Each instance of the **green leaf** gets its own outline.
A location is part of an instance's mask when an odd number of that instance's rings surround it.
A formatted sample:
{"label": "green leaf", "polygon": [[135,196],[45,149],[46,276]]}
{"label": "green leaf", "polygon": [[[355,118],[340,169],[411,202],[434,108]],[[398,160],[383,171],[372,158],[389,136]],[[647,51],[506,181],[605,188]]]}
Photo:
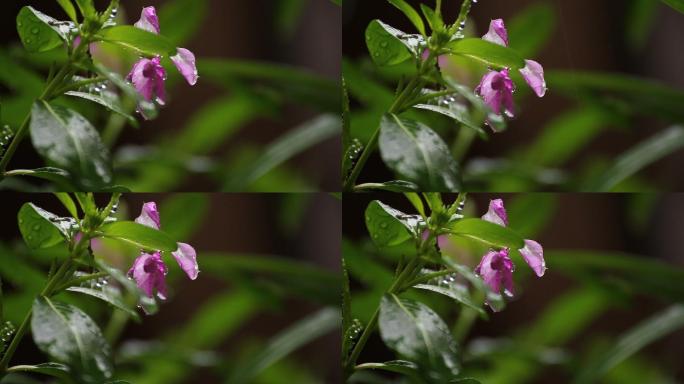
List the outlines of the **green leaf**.
{"label": "green leaf", "polygon": [[447,106],[431,104],[420,104],[414,105],[414,108],[432,111],[446,116],[462,124],[467,127],[472,129],[482,136],[486,137],[487,133],[483,130],[481,126],[475,122],[470,117],[470,113],[464,104],[456,102],[452,102]]}
{"label": "green leaf", "polygon": [[480,61],[489,66],[502,68],[506,67],[514,69],[522,69],[525,65],[524,59],[515,51],[509,48],[478,38],[466,38],[450,42],[447,46],[450,53],[465,56]]}
{"label": "green leaf", "polygon": [[108,151],[102,142],[98,133],[88,120],[74,111],[57,105],[52,105],[45,101],[39,100],[34,103],[31,114],[30,130],[33,145],[40,154],[52,163],[66,169],[79,179],[79,183],[86,189],[98,189],[111,183],[112,179],[112,168]]}
{"label": "green leaf", "polygon": [[121,299],[121,298],[111,292],[83,287],[74,286],[67,288],[67,291],[75,292],[94,297],[108,303],[117,308],[125,312],[135,319],[139,319],[138,313],[134,310],[128,307]]}
{"label": "green leaf", "polygon": [[621,336],[620,336],[615,345],[596,359],[579,371],[574,382],[579,384],[592,383],[598,382],[600,378],[610,370],[649,344],[667,335],[684,327],[684,305],[674,305],[655,315],[645,320]]}
{"label": "green leaf", "polygon": [[113,368],[111,360],[111,350],[98,327],[90,317],[79,309],[71,305],[54,301],[46,297],[41,297],[34,300],[31,322],[31,329],[34,341],[39,349],[57,361],[69,365],[87,382],[101,382],[112,375]]}
{"label": "green leaf", "polygon": [[389,372],[398,373],[408,377],[411,377],[415,379],[420,379],[420,373],[418,367],[418,365],[410,361],[402,360],[394,360],[381,363],[366,363],[360,364],[355,367],[356,370],[368,369],[373,370],[380,370]]}
{"label": "green leaf", "polygon": [[682,0],[661,0],[667,5],[681,13],[684,13],[684,1]]}
{"label": "green leaf", "polygon": [[556,20],[556,16],[554,8],[550,3],[538,2],[527,7],[518,13],[507,25],[508,34],[511,48],[518,52],[521,57],[534,57],[549,39],[554,31]]}
{"label": "green leaf", "polygon": [[612,190],[617,184],[640,171],[642,169],[654,162],[679,150],[684,147],[684,127],[680,126],[674,126],[658,133],[629,150],[617,158],[611,167],[600,176],[595,182],[591,183],[585,188],[587,191],[606,192]]}
{"label": "green leaf", "polygon": [[378,66],[393,65],[398,64],[412,57],[418,57],[418,50],[424,41],[421,35],[413,35],[407,34],[376,19],[370,22],[365,32],[365,37],[367,46],[372,59]]}
{"label": "green leaf", "polygon": [[420,33],[422,35],[426,36],[425,27],[422,18],[414,8],[404,0],[388,0],[390,3],[403,12]]}
{"label": "green leaf", "polygon": [[159,211],[164,213],[164,231],[175,239],[186,239],[191,237],[201,226],[209,211],[209,195],[202,193],[184,193],[171,195],[161,203]]}
{"label": "green leaf", "polygon": [[448,225],[451,234],[467,237],[495,247],[502,248],[520,249],[524,247],[524,239],[518,234],[512,230],[502,226],[483,220],[475,218],[469,218],[456,221]]}
{"label": "green leaf", "polygon": [[433,31],[440,31],[444,29],[444,23],[442,19],[433,9],[428,6],[424,4],[420,4],[420,8],[428,23],[430,27]]}
{"label": "green leaf", "polygon": [[[342,330],[343,334],[347,332],[352,323],[351,307],[351,303],[350,282],[345,259],[342,256],[342,272],[343,276],[342,285]],[[2,310],[0,307],[0,323],[2,320]],[[2,295],[1,288],[1,280],[0,283],[0,300]]]}
{"label": "green leaf", "polygon": [[266,147],[262,155],[254,161],[244,170],[242,174],[228,180],[224,185],[224,190],[243,190],[248,186],[281,164],[298,154],[316,145],[325,140],[338,136],[341,130],[341,120],[338,116],[326,115],[321,115],[303,124],[282,136]]}
{"label": "green leaf", "polygon": [[131,49],[143,54],[152,56],[156,55],[165,56],[171,56],[176,54],[176,46],[169,40],[165,37],[130,25],[122,25],[104,29],[95,37],[97,39]]}
{"label": "green leaf", "polygon": [[446,382],[460,371],[457,356],[457,345],[451,335],[449,328],[439,316],[427,306],[414,300],[402,299],[393,294],[385,294],[381,301],[379,319],[379,326],[381,338],[388,347],[400,355],[418,364],[423,374],[433,379],[441,379]]}
{"label": "green leaf", "polygon": [[367,207],[365,213],[365,220],[368,231],[374,243],[379,247],[398,245],[412,238],[417,238],[420,234],[421,229],[425,224],[421,216],[415,215],[408,215],[389,206],[377,200],[373,200]]}
{"label": "green leaf", "polygon": [[340,312],[338,308],[325,308],[301,320],[292,326],[279,333],[263,348],[255,355],[250,357],[238,365],[239,369],[234,370],[232,376],[226,381],[235,384],[252,383],[257,376],[267,368],[299,348],[328,333],[339,328]]}
{"label": "green leaf", "polygon": [[5,177],[14,176],[27,176],[50,181],[56,184],[60,190],[69,191],[73,191],[77,189],[73,184],[70,173],[62,169],[53,167],[41,167],[43,168],[31,169],[18,169],[5,172]]}
{"label": "green leaf", "polygon": [[69,32],[74,23],[67,22],[61,22],[36,10],[29,6],[23,6],[19,12],[16,20],[17,30],[23,45],[30,52],[43,52],[53,49],[62,45],[64,41],[68,39]]}
{"label": "green leaf", "polygon": [[57,1],[62,8],[72,21],[76,23],[77,21],[77,17],[76,10],[71,0],[57,0]]}
{"label": "green leaf", "polygon": [[42,374],[58,378],[63,382],[70,383],[75,383],[71,376],[69,367],[63,364],[57,363],[41,363],[43,364],[31,365],[21,365],[9,367],[6,371],[12,373],[22,372]]}
{"label": "green leaf", "polygon": [[76,3],[84,18],[85,19],[92,19],[95,15],[96,17],[96,10],[94,4],[94,0],[75,0]]}
{"label": "green leaf", "polygon": [[183,46],[189,39],[193,37],[201,26],[206,16],[208,8],[208,2],[205,0],[175,0],[164,2],[159,9],[159,22],[163,27],[164,35],[177,46]]}
{"label": "green leaf", "polygon": [[68,193],[60,192],[53,193],[69,212],[72,216],[74,219],[78,219],[78,213],[77,208],[75,203],[71,197]]}
{"label": "green leaf", "polygon": [[486,315],[486,313],[483,309],[482,306],[471,300],[467,286],[461,284],[451,283],[447,286],[441,286],[430,284],[418,284],[412,287],[415,288],[430,291],[446,296],[458,302],[475,310],[482,315]]}
{"label": "green leaf", "polygon": [[30,203],[25,203],[21,208],[18,214],[18,218],[19,228],[24,240],[30,249],[38,249],[51,247],[66,241],[70,236],[70,227],[75,224],[74,220],[69,218],[61,218]]}
{"label": "green leaf", "polygon": [[394,180],[381,183],[366,183],[358,185],[354,188],[356,191],[369,190],[381,190],[393,192],[416,192],[420,191],[419,186],[414,183],[406,181],[400,180]]}
{"label": "green leaf", "polygon": [[102,236],[117,239],[134,245],[141,248],[151,251],[162,251],[169,252],[176,251],[178,247],[176,242],[167,233],[130,221],[120,221],[104,225],[101,229]]}
{"label": "green leaf", "polygon": [[458,165],[452,156],[447,145],[438,134],[428,127],[420,122],[401,118],[393,114],[385,114],[380,123],[379,150],[385,164],[403,178],[418,185],[425,190],[436,191],[457,191],[461,188]]}
{"label": "green leaf", "polygon": [[122,108],[118,99],[117,95],[111,92],[105,92],[101,95],[84,92],[74,91],[65,92],[65,95],[80,98],[94,102],[101,105],[110,110],[126,118],[132,125],[137,126],[137,120]]}

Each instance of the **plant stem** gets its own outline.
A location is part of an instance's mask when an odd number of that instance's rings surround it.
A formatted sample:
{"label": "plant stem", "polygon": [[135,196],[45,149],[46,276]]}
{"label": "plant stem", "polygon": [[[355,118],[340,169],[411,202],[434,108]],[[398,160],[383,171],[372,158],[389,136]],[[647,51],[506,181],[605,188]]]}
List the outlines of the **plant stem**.
{"label": "plant stem", "polygon": [[[432,242],[435,236],[431,233],[428,238],[421,242],[416,255],[406,266],[393,282],[386,292],[389,294],[393,294],[401,292],[411,286],[405,282],[413,277],[416,271],[421,269],[423,265],[421,258],[426,246]],[[378,306],[365,328],[345,363],[345,382],[353,372],[357,360],[365,345],[377,326],[379,317],[380,306]]]}
{"label": "plant stem", "polygon": [[[434,57],[431,51],[430,56],[422,62],[417,72],[411,80],[399,94],[387,112],[389,114],[395,114],[402,111],[407,101],[414,92],[422,87],[422,75],[429,66],[428,64]],[[344,184],[344,190],[348,192],[352,191],[357,179],[364,167],[368,159],[378,146],[378,141],[380,133],[380,126],[378,126],[371,137],[369,141],[366,145],[362,153]]]}

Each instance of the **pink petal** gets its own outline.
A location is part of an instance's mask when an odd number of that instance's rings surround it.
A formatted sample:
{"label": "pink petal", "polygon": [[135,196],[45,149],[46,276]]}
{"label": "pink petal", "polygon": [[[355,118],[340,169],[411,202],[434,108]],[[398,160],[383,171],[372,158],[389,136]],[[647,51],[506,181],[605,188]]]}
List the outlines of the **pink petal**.
{"label": "pink petal", "polygon": [[505,209],[503,199],[495,199],[490,201],[488,211],[482,217],[483,220],[491,222],[505,227],[508,225],[508,221],[507,214]]}
{"label": "pink petal", "polygon": [[481,38],[487,41],[507,47],[509,43],[506,29],[504,23],[502,19],[496,19],[490,21],[489,31]]}
{"label": "pink petal", "polygon": [[475,92],[482,97],[484,103],[496,114],[501,114],[503,106],[503,111],[508,117],[513,117],[513,100],[512,95],[515,88],[514,84],[510,78],[508,69],[504,69],[499,72],[495,71],[491,71],[485,74],[482,79]]}
{"label": "pink petal", "polygon": [[160,299],[165,300],[167,296],[167,291],[165,281],[165,276],[167,273],[167,268],[163,261],[159,252],[153,254],[143,253],[135,260],[133,265],[127,274],[134,279],[137,285],[148,297],[152,298],[155,292]]}
{"label": "pink petal", "polygon": [[160,31],[159,21],[157,15],[156,10],[154,6],[149,6],[142,9],[140,20],[133,25],[136,27],[159,35]]}
{"label": "pink petal", "polygon": [[139,217],[135,219],[136,223],[144,225],[154,229],[160,229],[160,216],[156,206],[156,202],[148,202],[143,205],[141,213]]}
{"label": "pink petal", "polygon": [[185,78],[189,85],[195,85],[198,79],[198,73],[195,62],[195,58],[194,54],[190,51],[184,48],[177,48],[177,54],[171,57],[171,59],[180,73]]}
{"label": "pink petal", "polygon": [[484,282],[488,285],[493,292],[500,293],[502,288],[504,288],[504,293],[509,296],[513,296],[513,286],[512,273],[514,269],[514,265],[509,257],[507,248],[499,251],[491,251],[484,255],[480,263],[474,271],[482,277]]}
{"label": "pink petal", "polygon": [[177,251],[171,253],[178,263],[181,268],[187,275],[191,280],[195,280],[197,278],[199,271],[198,264],[196,260],[196,253],[193,247],[187,244],[183,243],[177,243],[178,247]]}
{"label": "pink petal", "polygon": [[545,80],[543,67],[537,62],[532,60],[525,60],[526,64],[524,68],[520,69],[520,72],[527,83],[533,90],[538,97],[543,97],[545,94],[547,89]]}
{"label": "pink petal", "polygon": [[526,239],[525,242],[525,247],[519,250],[519,251],[526,262],[533,270],[538,277],[542,277],[546,271],[546,267],[544,258],[543,253],[543,249],[541,245],[535,241]]}

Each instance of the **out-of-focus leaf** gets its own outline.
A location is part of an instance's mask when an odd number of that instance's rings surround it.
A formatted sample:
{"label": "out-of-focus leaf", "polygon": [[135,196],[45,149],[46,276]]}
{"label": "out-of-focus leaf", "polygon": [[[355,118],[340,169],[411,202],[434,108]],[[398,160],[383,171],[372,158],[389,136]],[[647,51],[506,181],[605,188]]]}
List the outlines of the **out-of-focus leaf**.
{"label": "out-of-focus leaf", "polygon": [[616,121],[615,114],[598,107],[583,107],[583,108],[570,111],[557,117],[545,126],[540,136],[525,151],[525,157],[530,163],[548,166],[557,166],[563,164],[584,147],[605,128]]}
{"label": "out-of-focus leaf", "polygon": [[664,3],[683,14],[684,12],[684,1],[682,0],[662,0]]}
{"label": "out-of-focus leaf", "polygon": [[94,297],[112,305],[113,306],[125,312],[135,319],[139,319],[138,313],[125,304],[121,299],[121,298],[108,292],[105,290],[99,290],[90,288],[74,286],[67,288],[67,291],[75,292]]}
{"label": "out-of-focus leaf", "polygon": [[421,374],[437,382],[441,379],[443,383],[458,374],[460,368],[457,358],[457,345],[444,321],[432,309],[417,301],[400,298],[393,294],[386,294],[382,298],[378,323],[381,337],[386,345],[400,355],[417,363],[420,368]]}
{"label": "out-of-focus leaf", "polygon": [[51,17],[40,12],[29,6],[23,6],[18,14],[16,21],[17,29],[22,43],[28,52],[42,52],[50,50],[60,46],[67,40],[73,23],[69,22],[61,22]]}
{"label": "out-of-focus leaf", "polygon": [[599,191],[604,192],[609,191],[622,181],[635,174],[648,165],[683,148],[684,146],[684,127],[680,126],[674,126],[660,132],[648,139],[640,143],[617,158],[612,166],[594,181],[590,182],[584,189],[588,191]]}
{"label": "out-of-focus leaf", "polygon": [[76,10],[71,0],[57,0],[58,3],[73,22],[77,22],[77,17]]}
{"label": "out-of-focus leaf", "polygon": [[291,102],[300,102],[317,107],[324,111],[339,113],[341,93],[339,87],[339,83],[303,69],[270,63],[257,61],[210,59],[198,59],[197,64],[200,75],[218,85],[226,86],[229,90],[234,91],[235,81],[250,81],[249,89],[253,90],[261,86],[278,91],[282,94],[284,101]]}
{"label": "out-of-focus leaf", "polygon": [[75,2],[84,18],[90,18],[94,17],[96,13],[96,9],[94,5],[94,0],[75,0]]}
{"label": "out-of-focus leaf", "polygon": [[392,246],[400,244],[412,238],[417,238],[420,234],[425,225],[423,218],[418,215],[409,215],[395,209],[377,200],[373,200],[367,207],[365,213],[365,221],[367,229],[373,242],[379,247]]}
{"label": "out-of-focus leaf", "polygon": [[486,315],[486,313],[481,306],[474,302],[470,297],[467,286],[459,284],[450,284],[447,286],[442,286],[431,284],[419,284],[412,287],[441,294],[475,310],[482,315]]}
{"label": "out-of-focus leaf", "polygon": [[42,297],[35,300],[33,307],[31,322],[31,329],[34,341],[41,350],[56,360],[67,364],[74,369],[85,383],[94,383],[101,382],[106,378],[111,377],[113,370],[111,359],[111,351],[99,328],[91,318],[79,309],[71,305],[54,301],[46,297]]}
{"label": "out-of-focus leaf", "polygon": [[668,334],[684,327],[684,306],[680,305],[674,305],[644,321],[621,336],[615,345],[590,364],[580,369],[574,382],[580,384],[595,383],[608,371],[647,345],[659,339]]}
{"label": "out-of-focus leaf", "polygon": [[517,51],[521,57],[534,57],[548,40],[553,32],[556,21],[556,16],[554,8],[551,4],[542,2],[537,2],[520,11],[516,15],[507,25],[510,47]]}
{"label": "out-of-focus leaf", "polygon": [[343,239],[342,246],[342,253],[347,264],[349,274],[355,279],[368,286],[381,290],[386,290],[391,284],[393,280],[393,271],[383,265],[377,260],[347,239]]}
{"label": "out-of-focus leaf", "polygon": [[[365,105],[371,107],[375,110],[387,110],[393,101],[394,97],[393,93],[389,88],[378,82],[368,74],[362,71],[357,64],[348,60],[343,57],[342,65],[342,69],[349,94]],[[354,124],[353,118],[355,114],[352,114],[352,124]],[[382,112],[377,115],[380,116]]]}
{"label": "out-of-focus leaf", "polygon": [[228,191],[243,190],[248,186],[282,163],[303,151],[308,149],[318,144],[323,141],[339,135],[341,128],[341,121],[339,117],[328,115],[322,115],[303,124],[282,136],[265,148],[263,155],[257,159],[240,175],[231,176],[224,185],[223,189]]}
{"label": "out-of-focus leaf", "polygon": [[392,192],[417,192],[421,189],[414,183],[406,181],[400,180],[393,180],[381,183],[366,183],[355,186],[355,191],[370,190],[382,190]]}
{"label": "out-of-focus leaf", "polygon": [[370,22],[365,32],[366,43],[371,57],[376,64],[380,66],[391,65],[396,65],[412,57],[417,57],[419,48],[424,41],[422,35],[416,35],[408,34],[386,24],[379,20],[375,19]]}
{"label": "out-of-focus leaf", "polygon": [[159,211],[163,213],[164,227],[164,231],[169,234],[172,238],[181,239],[187,239],[192,236],[195,231],[200,228],[203,220],[208,212],[209,204],[209,196],[205,194],[195,193],[184,193],[172,195],[161,203]]}
{"label": "out-of-focus leaf", "polygon": [[15,373],[19,372],[36,373],[54,377],[60,379],[61,382],[68,383],[76,383],[71,376],[69,367],[63,364],[57,363],[41,363],[43,364],[31,365],[20,365],[9,367],[6,372]]}
{"label": "out-of-focus leaf", "polygon": [[340,312],[338,308],[325,308],[305,318],[278,334],[272,339],[268,343],[261,351],[254,356],[250,357],[238,364],[239,368],[233,371],[233,373],[226,382],[233,384],[251,383],[265,369],[295,350],[332,331],[339,328]]}
{"label": "out-of-focus leaf", "polygon": [[467,107],[463,104],[454,102],[455,103],[449,103],[447,106],[431,104],[420,104],[413,106],[415,108],[432,111],[446,116],[454,120],[475,131],[481,135],[486,136],[486,132],[478,124],[471,120]]}
{"label": "out-of-focus leaf", "polygon": [[163,27],[163,34],[177,46],[183,46],[197,31],[201,26],[205,18],[208,9],[206,0],[176,0],[172,1],[166,1],[159,9],[159,17],[160,23]]}
{"label": "out-of-focus leaf", "polygon": [[610,73],[550,70],[545,72],[545,77],[550,88],[569,97],[577,98],[585,102],[590,101],[598,102],[600,106],[618,106],[617,110],[629,114],[640,112],[644,114],[651,114],[655,116],[674,121],[684,121],[684,110],[680,107],[684,102],[684,91],[656,82],[647,79],[626,75]]}
{"label": "out-of-focus leaf", "polygon": [[120,240],[150,251],[164,251],[169,252],[176,251],[178,247],[176,241],[163,231],[151,228],[144,225],[129,221],[118,221],[113,223],[107,224],[101,227],[101,235],[107,237]]}
{"label": "out-of-focus leaf", "polygon": [[[0,73],[0,83],[6,86],[16,93],[24,94],[33,98],[38,96],[44,87],[43,80],[40,75],[21,63],[16,61],[6,53],[0,50],[0,65],[3,69]],[[8,107],[8,98],[3,97],[3,118],[6,114],[6,110],[11,110]]]}
{"label": "out-of-focus leaf", "polygon": [[524,60],[515,50],[478,38],[466,38],[453,41],[447,45],[451,53],[468,57],[482,62],[487,65],[501,68],[506,67],[514,69],[519,69],[525,66]]}
{"label": "out-of-focus leaf", "polygon": [[5,172],[5,177],[16,176],[28,176],[50,181],[54,183],[60,190],[67,191],[74,191],[78,189],[77,187],[73,185],[70,173],[60,168],[50,167],[41,167],[43,168],[31,169],[18,169]]}
{"label": "out-of-focus leaf", "polygon": [[405,15],[422,35],[426,34],[425,30],[425,26],[421,17],[415,9],[409,4],[403,0],[388,0],[389,2],[404,13]]}
{"label": "out-of-focus leaf", "polygon": [[381,156],[386,165],[393,170],[404,179],[415,183],[425,190],[439,192],[456,191],[460,189],[459,169],[446,144],[436,132],[420,122],[401,118],[393,114],[383,115],[380,125],[379,147]]}
{"label": "out-of-focus leaf", "polygon": [[70,218],[62,218],[40,208],[31,203],[24,203],[18,213],[19,229],[26,243],[30,249],[38,249],[51,247],[66,241],[66,239],[71,237],[72,226],[75,226],[75,221]]}
{"label": "out-of-focus leaf", "polygon": [[129,25],[121,25],[103,29],[96,37],[97,39],[131,49],[143,54],[152,56],[156,55],[165,56],[172,56],[176,54],[176,46],[170,40],[163,36]]}
{"label": "out-of-focus leaf", "polygon": [[279,33],[277,34],[289,39],[294,32],[305,9],[307,4],[305,0],[278,0],[275,5],[276,9],[275,16],[275,23]]}
{"label": "out-of-focus leaf", "polygon": [[659,6],[658,2],[651,0],[634,0],[629,3],[628,10],[625,19],[625,38],[630,47],[635,51],[643,48],[646,42],[653,25],[657,10]]}
{"label": "out-of-focus leaf", "polygon": [[420,7],[423,14],[428,22],[428,24],[433,31],[442,31],[444,28],[444,22],[441,17],[441,15],[437,13],[431,8],[425,4],[420,4]]}
{"label": "out-of-focus leaf", "polygon": [[478,241],[501,248],[521,249],[525,246],[523,238],[516,232],[508,228],[483,220],[475,218],[469,218],[456,221],[450,224],[449,229],[451,234],[471,238]]}
{"label": "out-of-focus leaf", "polygon": [[68,193],[60,192],[56,192],[58,193],[54,193],[54,194],[72,216],[74,219],[78,219],[78,211],[75,203],[71,197]]}
{"label": "out-of-focus leaf", "polygon": [[[343,333],[347,331],[352,322],[351,311],[351,303],[350,282],[346,264],[344,257],[342,259],[342,271],[343,275],[342,286],[342,329]],[[1,302],[0,305],[0,323],[2,320],[2,313]],[[0,279],[0,300],[2,294],[1,287],[2,283]]]}
{"label": "out-of-focus leaf", "polygon": [[548,227],[550,221],[553,217],[558,204],[558,195],[550,194],[534,193],[536,194],[524,194],[518,195],[506,203],[509,221],[520,235],[526,238],[534,238],[543,229]]}
{"label": "out-of-focus leaf", "polygon": [[420,373],[417,364],[410,361],[402,360],[394,360],[381,363],[366,363],[360,364],[355,367],[356,370],[368,369],[373,370],[379,370],[401,374],[405,376],[411,377],[415,379],[420,379]]}
{"label": "out-of-focus leaf", "polygon": [[34,103],[31,113],[30,132],[33,145],[40,154],[52,163],[67,170],[75,176],[86,190],[97,190],[110,184],[112,180],[112,167],[108,151],[102,142],[98,133],[89,121],[79,114],[72,110],[40,100]]}

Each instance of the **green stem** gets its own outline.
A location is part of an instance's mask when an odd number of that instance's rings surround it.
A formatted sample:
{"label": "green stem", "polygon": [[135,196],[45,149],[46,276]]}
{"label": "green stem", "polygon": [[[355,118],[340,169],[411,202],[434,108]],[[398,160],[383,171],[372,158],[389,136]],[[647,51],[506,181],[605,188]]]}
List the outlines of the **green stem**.
{"label": "green stem", "polygon": [[472,0],[464,0],[461,6],[460,11],[455,23],[452,26],[449,31],[450,35],[454,34],[463,23],[464,25],[472,5]]}
{"label": "green stem", "polygon": [[[400,112],[404,109],[407,102],[416,90],[422,88],[422,76],[429,66],[428,63],[432,61],[434,57],[431,51],[428,59],[422,62],[417,72],[407,85],[396,98],[387,113],[391,114],[395,114]],[[344,190],[348,192],[352,191],[357,180],[367,161],[373,152],[377,149],[380,130],[380,126],[378,126],[371,137],[369,141],[366,145],[362,153],[344,184]]]}
{"label": "green stem", "polygon": [[[422,268],[423,264],[421,257],[425,250],[426,246],[432,242],[434,236],[431,232],[430,236],[419,244],[417,254],[406,266],[393,282],[386,292],[389,294],[397,294],[412,286],[406,283],[406,281],[412,279],[416,272]],[[365,347],[365,345],[377,326],[378,322],[380,308],[378,306],[365,328],[345,363],[345,381],[353,374],[356,363],[360,354]]]}

